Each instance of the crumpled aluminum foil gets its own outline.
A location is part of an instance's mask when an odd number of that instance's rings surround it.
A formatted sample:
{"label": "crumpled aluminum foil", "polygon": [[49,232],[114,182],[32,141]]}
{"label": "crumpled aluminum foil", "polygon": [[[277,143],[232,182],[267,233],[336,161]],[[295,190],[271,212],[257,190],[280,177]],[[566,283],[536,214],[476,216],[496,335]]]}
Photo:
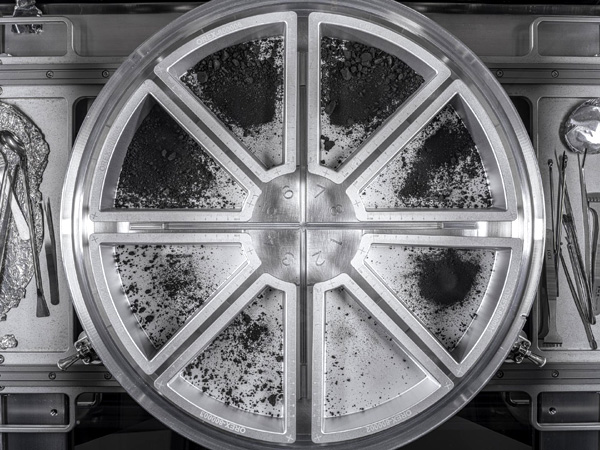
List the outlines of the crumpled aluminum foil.
{"label": "crumpled aluminum foil", "polygon": [[[24,144],[27,155],[27,168],[25,172],[28,177],[31,201],[33,208],[37,252],[41,251],[43,244],[43,232],[42,212],[39,202],[42,198],[40,190],[43,173],[46,167],[49,153],[49,147],[40,130],[31,120],[15,107],[4,103],[0,102],[0,129],[9,131],[16,135]],[[10,217],[4,263],[0,262],[0,320],[5,320],[8,312],[14,307],[18,306],[34,273],[30,242],[20,239],[13,217]],[[26,210],[27,204],[22,171],[17,171],[15,183],[15,194],[20,205]],[[7,158],[9,167],[13,168],[18,162],[18,158],[15,153],[0,146],[0,151],[4,152]],[[8,213],[3,210],[0,214]]]}
{"label": "crumpled aluminum foil", "polygon": [[0,337],[0,349],[3,350],[12,348],[16,348],[18,346],[18,342],[14,335],[12,334],[7,334],[5,335]]}
{"label": "crumpled aluminum foil", "polygon": [[[35,0],[16,0],[16,4],[14,9],[13,16],[17,18],[26,17],[41,17],[42,15],[41,11],[35,6],[36,2]],[[43,24],[13,24],[11,28],[13,32],[18,34],[27,33],[31,33],[40,34],[43,30]]]}
{"label": "crumpled aluminum foil", "polygon": [[583,153],[587,150],[587,154],[595,154],[600,152],[600,98],[594,98],[586,101],[575,109],[571,114],[565,123],[564,137],[567,144],[573,152],[579,153]]}

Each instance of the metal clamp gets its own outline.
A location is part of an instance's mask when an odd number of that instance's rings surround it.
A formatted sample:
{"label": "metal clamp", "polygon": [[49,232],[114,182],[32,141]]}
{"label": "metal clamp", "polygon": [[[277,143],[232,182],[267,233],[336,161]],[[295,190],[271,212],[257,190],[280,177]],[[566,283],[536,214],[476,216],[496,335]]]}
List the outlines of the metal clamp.
{"label": "metal clamp", "polygon": [[531,351],[531,341],[527,339],[526,335],[522,332],[520,332],[511,350],[509,357],[507,358],[507,362],[513,362],[517,364],[521,364],[525,359],[529,360],[534,364],[539,367],[543,367],[546,363],[546,358],[542,356],[536,354]]}
{"label": "metal clamp", "polygon": [[66,371],[70,367],[78,361],[82,361],[86,365],[95,364],[99,364],[101,361],[96,352],[93,348],[86,333],[82,332],[74,345],[76,353],[60,360],[57,363],[58,368],[62,371]]}

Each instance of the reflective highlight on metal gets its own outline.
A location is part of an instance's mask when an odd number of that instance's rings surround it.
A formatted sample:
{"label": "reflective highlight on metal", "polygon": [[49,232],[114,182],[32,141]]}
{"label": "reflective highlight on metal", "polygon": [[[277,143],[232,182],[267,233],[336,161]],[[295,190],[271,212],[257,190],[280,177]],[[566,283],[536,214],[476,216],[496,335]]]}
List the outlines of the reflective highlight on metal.
{"label": "reflective highlight on metal", "polygon": [[[242,4],[232,1],[212,2],[187,14],[140,47],[112,78],[95,102],[76,142],[64,187],[60,223],[63,258],[74,301],[94,349],[112,374],[145,408],[179,432],[210,448],[307,448],[326,443],[335,448],[395,448],[427,432],[461,408],[495,372],[514,343],[533,302],[541,266],[545,224],[541,183],[531,144],[509,99],[489,72],[463,45],[419,14],[392,1],[350,1],[342,5],[325,2],[259,1]],[[320,43],[323,36],[346,39],[379,48],[404,61],[423,77],[425,83],[335,171],[320,164]],[[274,36],[284,37],[284,67],[283,162],[267,170],[180,80],[181,75],[203,58],[232,45]],[[128,145],[153,105],[160,105],[247,194],[237,210],[114,208],[115,193]],[[479,151],[492,199],[490,208],[369,208],[361,198],[363,190],[446,105],[452,106],[464,123]],[[249,412],[213,398],[181,375],[185,368],[209,347],[267,286],[281,294],[283,331],[282,416],[275,417]],[[482,251],[490,260],[490,275],[482,285],[476,312],[451,351],[447,349],[368,259],[386,248]],[[159,349],[155,346],[133,310],[122,276],[115,265],[115,248],[122,245],[188,248],[204,246],[214,249],[210,270],[230,270],[227,276]],[[353,336],[373,336],[373,342],[386,342],[390,354],[399,356],[408,379],[406,386],[390,394],[389,401],[380,400],[367,385],[361,393],[338,387],[329,370],[335,351],[332,325],[343,323],[333,305],[347,306],[358,328]],[[333,411],[327,406],[335,394],[343,400],[354,394],[366,406]],[[347,382],[364,371],[357,365],[347,368]],[[397,387],[390,375],[381,374],[381,382]],[[218,255],[230,255],[233,247],[237,256],[227,261]],[[401,257],[391,263],[409,264]]]}
{"label": "reflective highlight on metal", "polygon": [[[5,161],[6,185],[6,200],[2,207],[2,259],[0,263],[2,274],[0,281],[0,317],[4,317],[10,309],[18,305],[32,276],[36,275],[36,285],[41,286],[38,255],[43,243],[43,228],[41,207],[32,199],[41,198],[39,189],[47,162],[49,148],[40,130],[22,113],[15,107],[2,103],[0,107],[0,129],[2,133],[2,151]],[[38,298],[39,302],[38,317],[47,316],[49,312],[42,293]],[[27,233],[18,232],[23,226],[27,227]],[[10,201],[10,197],[16,200],[16,204]]]}
{"label": "reflective highlight on metal", "polygon": [[564,134],[566,142],[571,150],[577,153],[582,153],[595,154],[600,152],[600,99],[591,99],[584,102],[571,113],[565,124]]}

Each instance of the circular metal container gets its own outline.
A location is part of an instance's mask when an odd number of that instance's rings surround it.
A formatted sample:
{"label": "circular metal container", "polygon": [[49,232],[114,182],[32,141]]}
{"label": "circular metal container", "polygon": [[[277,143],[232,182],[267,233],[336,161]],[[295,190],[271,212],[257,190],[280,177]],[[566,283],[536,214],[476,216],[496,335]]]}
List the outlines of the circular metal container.
{"label": "circular metal container", "polygon": [[[333,448],[395,448],[424,434],[453,415],[481,389],[506,357],[531,308],[541,267],[545,226],[541,183],[534,152],[510,99],[481,62],[459,41],[413,10],[391,1],[305,2],[259,0],[251,2],[213,1],[179,18],[136,50],[101,91],[82,127],[73,151],[63,191],[61,219],[62,257],[79,317],[102,361],[134,399],[169,427],[209,448],[253,448],[308,447],[325,444]],[[321,138],[324,117],[320,103],[320,43],[323,36],[371,45],[401,59],[423,77],[424,83],[338,168],[322,164]],[[268,166],[180,81],[183,74],[200,60],[231,45],[276,36],[284,40],[280,159]],[[120,173],[131,141],[150,111],[158,104],[240,188],[234,208],[115,208]],[[477,147],[491,194],[491,206],[483,208],[377,208],[367,194],[379,177],[446,105],[450,105],[464,123]],[[190,363],[200,357],[244,310],[260,306],[279,328],[280,365],[265,368],[281,377],[275,415],[229,404],[217,394],[205,393],[184,374]],[[419,314],[411,297],[405,297],[390,273],[391,268],[409,277],[411,260],[403,255],[406,251],[417,252],[453,250],[486,256],[489,266],[473,310],[451,347],[432,326],[441,318]],[[152,329],[133,309],[133,294],[124,281],[152,272],[128,270],[115,255],[129,251],[135,260],[141,248],[162,253],[186,253],[199,275],[216,280],[203,305],[179,323],[164,319],[173,328],[158,345],[151,337],[165,329]],[[346,358],[345,380],[335,380],[332,358]],[[345,325],[347,340],[332,338]],[[350,383],[352,378],[364,381],[362,392]],[[210,266],[203,262],[206,249],[213,251]],[[332,411],[331,401],[341,405],[341,412]],[[382,398],[382,386],[393,390]],[[397,355],[404,364],[391,364]]]}

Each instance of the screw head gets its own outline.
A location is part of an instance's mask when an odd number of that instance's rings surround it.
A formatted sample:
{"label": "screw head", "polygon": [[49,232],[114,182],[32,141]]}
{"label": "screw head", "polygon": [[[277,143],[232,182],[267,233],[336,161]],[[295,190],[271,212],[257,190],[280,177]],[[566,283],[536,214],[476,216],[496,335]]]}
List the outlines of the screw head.
{"label": "screw head", "polygon": [[55,372],[51,372],[48,374],[48,378],[51,380],[57,379],[56,378],[56,374]]}
{"label": "screw head", "polygon": [[58,415],[58,411],[55,409],[51,409],[50,411],[50,415],[54,417]]}
{"label": "screw head", "polygon": [[503,378],[504,376],[504,372],[501,370],[499,370],[496,374],[496,378]]}
{"label": "screw head", "polygon": [[54,72],[50,70],[46,72],[46,77],[50,79],[54,77]]}
{"label": "screw head", "polygon": [[553,370],[551,375],[554,379],[555,378],[559,377],[559,371],[557,370]]}
{"label": "screw head", "polygon": [[104,78],[108,78],[109,76],[110,75],[108,70],[103,70],[102,73],[102,77]]}
{"label": "screw head", "polygon": [[556,78],[559,77],[559,72],[557,70],[553,70],[551,73],[552,78]]}
{"label": "screw head", "polygon": [[557,409],[555,407],[551,407],[548,409],[548,413],[551,415],[555,415],[557,413]]}
{"label": "screw head", "polygon": [[503,70],[497,70],[496,72],[496,76],[499,78],[503,77],[504,73]]}
{"label": "screw head", "polygon": [[3,364],[5,361],[5,359],[3,355],[0,355],[0,364]]}
{"label": "screw head", "polygon": [[105,372],[107,373],[104,373],[104,379],[108,380],[112,379],[112,375],[108,372]]}

